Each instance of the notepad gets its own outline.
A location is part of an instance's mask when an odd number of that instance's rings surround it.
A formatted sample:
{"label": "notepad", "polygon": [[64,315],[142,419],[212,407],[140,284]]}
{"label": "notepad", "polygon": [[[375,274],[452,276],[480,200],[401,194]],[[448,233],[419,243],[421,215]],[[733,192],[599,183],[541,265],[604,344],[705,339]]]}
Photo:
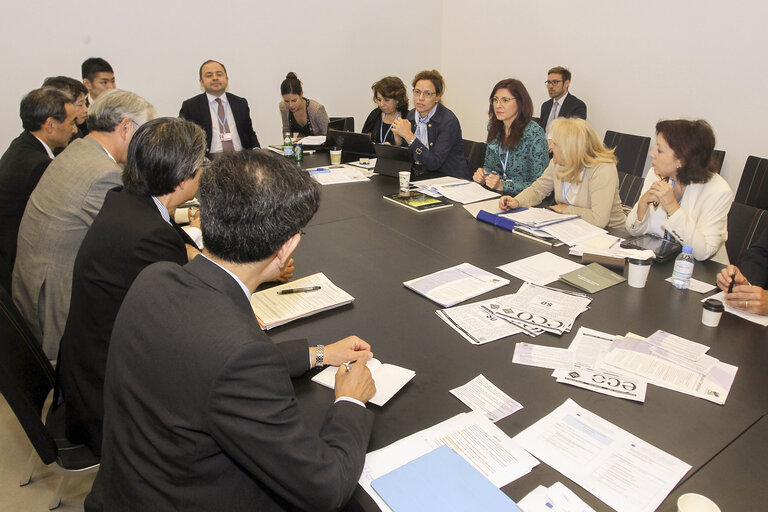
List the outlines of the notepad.
{"label": "notepad", "polygon": [[421,512],[454,510],[500,511],[521,512],[516,504],[468,462],[447,446],[442,446],[372,481],[371,486],[394,512]]}
{"label": "notepad", "polygon": [[611,271],[597,263],[592,263],[584,267],[567,273],[560,276],[560,280],[588,293],[595,293],[619,283],[626,281],[626,278]]}
{"label": "notepad", "polygon": [[[368,401],[372,404],[382,406],[390,399],[415,376],[415,372],[392,364],[382,364],[378,359],[372,358],[366,364],[371,372],[376,388],[376,394]],[[331,389],[335,389],[335,377],[339,367],[329,366],[313,377],[312,381],[320,384]]]}
{"label": "notepad", "polygon": [[510,283],[509,280],[502,278],[468,263],[464,263],[426,276],[406,281],[402,284],[408,288],[445,307],[449,307]]}

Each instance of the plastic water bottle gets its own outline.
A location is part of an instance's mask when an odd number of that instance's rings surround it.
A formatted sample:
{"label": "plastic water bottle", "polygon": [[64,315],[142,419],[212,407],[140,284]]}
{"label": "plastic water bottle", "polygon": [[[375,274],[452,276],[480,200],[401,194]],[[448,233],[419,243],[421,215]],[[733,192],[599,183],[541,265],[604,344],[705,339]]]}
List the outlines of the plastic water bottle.
{"label": "plastic water bottle", "polygon": [[293,156],[294,150],[290,132],[285,132],[283,140],[283,156]]}
{"label": "plastic water bottle", "polygon": [[675,261],[672,277],[672,284],[679,289],[688,289],[694,268],[694,259],[692,255],[692,246],[685,245]]}

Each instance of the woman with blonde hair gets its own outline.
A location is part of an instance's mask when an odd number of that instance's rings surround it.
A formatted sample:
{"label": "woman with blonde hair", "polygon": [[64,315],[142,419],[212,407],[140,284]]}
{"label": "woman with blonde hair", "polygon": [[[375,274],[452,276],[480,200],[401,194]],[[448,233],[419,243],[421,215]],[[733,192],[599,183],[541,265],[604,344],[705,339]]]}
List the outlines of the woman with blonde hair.
{"label": "woman with blonde hair", "polygon": [[622,228],[627,218],[622,210],[618,187],[618,176],[615,157],[612,150],[606,149],[592,127],[584,120],[576,118],[559,118],[552,122],[549,144],[553,157],[549,165],[535,182],[516,196],[501,196],[500,207],[505,210],[538,205],[547,196],[554,191],[556,203],[549,208],[559,213],[577,214],[586,221],[598,227]]}

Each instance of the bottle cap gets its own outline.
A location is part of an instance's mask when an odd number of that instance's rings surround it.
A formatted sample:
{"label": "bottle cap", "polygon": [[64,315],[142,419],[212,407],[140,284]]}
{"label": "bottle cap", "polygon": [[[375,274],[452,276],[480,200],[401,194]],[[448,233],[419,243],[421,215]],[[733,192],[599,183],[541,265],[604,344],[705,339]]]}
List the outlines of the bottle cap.
{"label": "bottle cap", "polygon": [[684,245],[682,251],[683,252],[688,254],[692,254],[692,247],[688,245]]}

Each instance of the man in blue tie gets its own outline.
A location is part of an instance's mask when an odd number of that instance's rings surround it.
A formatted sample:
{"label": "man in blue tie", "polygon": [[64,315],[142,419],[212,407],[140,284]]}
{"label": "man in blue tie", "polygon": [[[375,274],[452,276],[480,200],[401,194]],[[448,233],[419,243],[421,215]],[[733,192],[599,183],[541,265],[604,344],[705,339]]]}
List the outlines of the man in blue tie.
{"label": "man in blue tie", "polygon": [[550,99],[542,104],[540,117],[538,121],[540,125],[549,136],[549,126],[553,120],[559,117],[577,117],[587,120],[587,108],[584,102],[568,92],[571,78],[571,73],[566,67],[558,66],[548,70],[548,77],[545,83]]}

